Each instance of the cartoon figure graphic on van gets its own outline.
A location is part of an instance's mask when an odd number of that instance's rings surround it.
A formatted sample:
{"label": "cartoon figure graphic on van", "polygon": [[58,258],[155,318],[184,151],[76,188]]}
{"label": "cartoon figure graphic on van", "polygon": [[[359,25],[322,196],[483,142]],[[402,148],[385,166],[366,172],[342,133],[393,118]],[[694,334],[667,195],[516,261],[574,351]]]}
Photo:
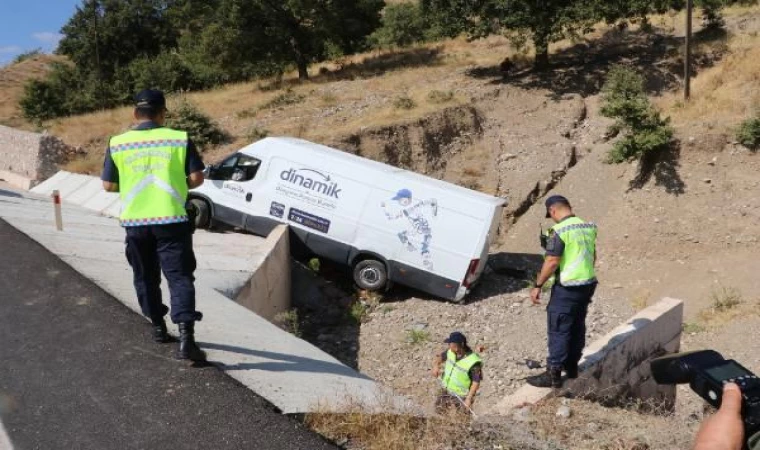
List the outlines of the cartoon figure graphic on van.
{"label": "cartoon figure graphic on van", "polygon": [[430,245],[432,237],[432,231],[430,225],[430,216],[437,217],[438,206],[436,199],[414,201],[410,189],[401,189],[391,200],[398,203],[399,208],[389,208],[384,201],[381,205],[388,220],[406,219],[407,223],[404,230],[398,233],[398,237],[402,244],[406,245],[407,250],[411,252],[419,251],[422,257],[424,267],[428,270],[433,270],[433,265],[430,253]]}

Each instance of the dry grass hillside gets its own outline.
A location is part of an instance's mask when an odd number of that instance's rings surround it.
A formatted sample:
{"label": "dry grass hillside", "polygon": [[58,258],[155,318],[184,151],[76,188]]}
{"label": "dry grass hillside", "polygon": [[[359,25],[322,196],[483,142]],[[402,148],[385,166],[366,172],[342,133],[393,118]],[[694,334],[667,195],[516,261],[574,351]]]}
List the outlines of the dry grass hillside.
{"label": "dry grass hillside", "polygon": [[29,124],[24,120],[18,107],[18,103],[24,92],[24,86],[28,80],[42,78],[48,73],[50,62],[62,59],[52,55],[41,54],[30,58],[18,63],[0,67],[0,124],[13,127],[29,128]]}

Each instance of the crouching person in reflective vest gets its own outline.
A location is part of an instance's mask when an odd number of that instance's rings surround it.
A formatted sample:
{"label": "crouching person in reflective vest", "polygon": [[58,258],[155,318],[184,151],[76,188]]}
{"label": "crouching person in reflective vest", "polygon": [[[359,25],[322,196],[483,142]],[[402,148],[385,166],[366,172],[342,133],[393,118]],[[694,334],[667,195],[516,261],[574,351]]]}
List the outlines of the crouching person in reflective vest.
{"label": "crouching person in reflective vest", "polygon": [[482,368],[482,361],[479,355],[468,346],[466,337],[461,332],[453,332],[444,342],[449,344],[449,349],[435,358],[432,372],[434,377],[440,379],[441,385],[441,390],[436,402],[436,411],[440,413],[450,408],[458,408],[471,413],[475,397],[483,377]]}
{"label": "crouching person in reflective vest", "polygon": [[136,123],[132,130],[111,138],[106,153],[102,179],[105,191],[120,193],[122,207],[120,222],[126,233],[126,257],[133,270],[133,280],[137,297],[143,313],[153,323],[153,339],[157,342],[170,342],[164,317],[170,310],[163,302],[160,287],[162,269],[168,282],[171,295],[171,320],[179,326],[180,342],[177,358],[195,361],[205,361],[205,354],[196,344],[194,338],[194,323],[203,317],[195,308],[194,274],[196,262],[192,246],[192,230],[185,207],[189,189],[200,186],[204,180],[204,165],[197,151],[185,132],[164,127],[166,104],[164,94],[155,90],[144,90],[136,95],[134,115]]}

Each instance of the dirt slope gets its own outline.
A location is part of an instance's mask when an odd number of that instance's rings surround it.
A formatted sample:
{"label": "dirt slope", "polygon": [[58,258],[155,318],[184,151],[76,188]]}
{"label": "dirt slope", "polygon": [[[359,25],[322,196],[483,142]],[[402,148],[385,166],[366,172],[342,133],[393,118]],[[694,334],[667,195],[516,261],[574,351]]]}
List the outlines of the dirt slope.
{"label": "dirt slope", "polygon": [[23,119],[18,108],[18,102],[22,96],[24,91],[24,86],[28,80],[35,79],[39,79],[45,76],[50,70],[50,63],[62,59],[52,55],[41,54],[23,61],[19,63],[13,64],[0,68],[0,124],[15,127],[23,127],[28,125]]}

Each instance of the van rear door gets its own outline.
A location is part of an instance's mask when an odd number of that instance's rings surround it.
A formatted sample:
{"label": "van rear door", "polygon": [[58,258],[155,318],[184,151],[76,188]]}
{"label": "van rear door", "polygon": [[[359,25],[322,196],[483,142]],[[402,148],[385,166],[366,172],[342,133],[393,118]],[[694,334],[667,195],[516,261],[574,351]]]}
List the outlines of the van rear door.
{"label": "van rear door", "polygon": [[475,258],[471,260],[468,270],[463,281],[463,285],[468,289],[478,281],[484,270],[488,261],[489,253],[491,245],[497,237],[498,229],[502,217],[503,205],[498,205],[493,208],[493,215],[490,222],[488,232],[485,238],[484,243],[479,255]]}

